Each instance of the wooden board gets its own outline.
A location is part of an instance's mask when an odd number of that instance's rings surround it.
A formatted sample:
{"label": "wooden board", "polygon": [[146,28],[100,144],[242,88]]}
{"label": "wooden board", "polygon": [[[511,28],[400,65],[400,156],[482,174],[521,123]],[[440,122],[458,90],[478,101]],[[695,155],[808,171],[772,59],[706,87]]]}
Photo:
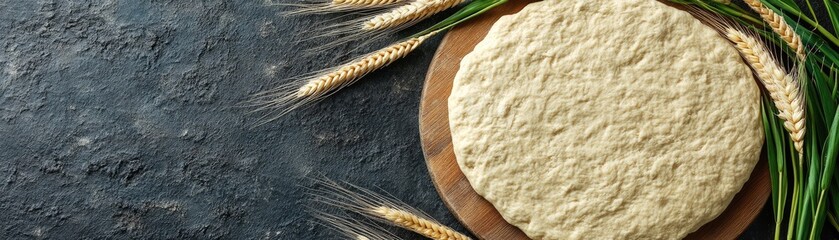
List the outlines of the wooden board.
{"label": "wooden board", "polygon": [[[475,192],[459,168],[452,148],[450,131],[448,123],[447,100],[451,90],[453,79],[458,69],[460,61],[486,34],[493,23],[501,16],[517,12],[531,1],[527,0],[516,0],[492,10],[477,18],[450,31],[443,40],[430,66],[422,96],[420,111],[420,131],[423,149],[429,172],[439,194],[447,206],[460,221],[475,235],[481,239],[501,239],[506,240],[527,239],[526,235],[517,228],[506,222],[492,205]],[[770,195],[770,182],[766,160],[762,159],[741,192],[737,194],[727,209],[715,220],[705,225],[696,232],[688,236],[688,239],[734,239],[741,234],[759,213]]]}

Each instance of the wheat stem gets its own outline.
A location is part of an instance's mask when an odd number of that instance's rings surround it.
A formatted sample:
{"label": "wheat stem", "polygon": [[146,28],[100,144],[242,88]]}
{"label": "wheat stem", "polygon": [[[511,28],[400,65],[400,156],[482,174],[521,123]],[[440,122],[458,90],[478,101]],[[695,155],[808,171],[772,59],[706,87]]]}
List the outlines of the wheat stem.
{"label": "wheat stem", "polygon": [[398,26],[426,18],[432,15],[455,6],[466,1],[467,0],[416,0],[408,4],[394,8],[390,11],[376,15],[364,22],[361,26],[363,30],[380,30],[397,27]]}
{"label": "wheat stem", "polygon": [[370,210],[375,214],[380,217],[387,220],[393,224],[399,226],[435,240],[468,240],[470,238],[450,228],[433,221],[421,217],[406,211],[401,210],[384,206],[381,206]]}
{"label": "wheat stem", "polygon": [[297,98],[302,98],[314,96],[320,96],[338,89],[354,81],[367,74],[390,64],[397,60],[402,58],[415,49],[427,39],[437,32],[433,32],[419,37],[411,38],[403,42],[397,43],[375,52],[365,57],[347,64],[339,68],[335,71],[331,72],[310,81],[298,89],[297,94]]}
{"label": "wheat stem", "polygon": [[761,16],[761,17],[776,33],[780,35],[783,40],[795,53],[798,59],[803,62],[806,56],[805,53],[806,51],[799,35],[795,33],[791,27],[785,22],[784,18],[761,3],[760,0],[743,0],[747,5]]}
{"label": "wheat stem", "polygon": [[776,107],[779,111],[778,117],[784,121],[784,126],[793,141],[796,150],[800,157],[803,153],[803,149],[805,130],[805,111],[803,95],[800,84],[794,75],[788,74],[777,62],[759,40],[747,34],[730,27],[726,32],[725,36],[734,43],[736,47],[743,57],[753,69],[772,99]]}

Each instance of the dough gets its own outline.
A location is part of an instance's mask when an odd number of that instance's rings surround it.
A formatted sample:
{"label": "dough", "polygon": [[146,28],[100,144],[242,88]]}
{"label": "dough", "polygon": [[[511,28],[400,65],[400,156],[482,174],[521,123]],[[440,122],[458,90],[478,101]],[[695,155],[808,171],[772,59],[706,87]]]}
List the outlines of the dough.
{"label": "dough", "polygon": [[735,49],[714,31],[686,13],[653,0],[549,0],[530,4],[519,13],[501,18],[491,29],[487,37],[462,60],[448,103],[454,150],[460,167],[474,189],[497,208],[506,221],[518,227],[533,239],[679,239],[694,231],[720,214],[747,180],[759,157],[763,141],[758,88],[747,65],[742,62]]}

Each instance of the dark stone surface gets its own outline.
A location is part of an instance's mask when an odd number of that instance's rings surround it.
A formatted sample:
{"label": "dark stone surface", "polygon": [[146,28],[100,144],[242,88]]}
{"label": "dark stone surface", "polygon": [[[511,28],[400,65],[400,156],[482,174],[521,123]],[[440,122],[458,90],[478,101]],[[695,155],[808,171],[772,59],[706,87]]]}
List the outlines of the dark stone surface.
{"label": "dark stone surface", "polygon": [[[316,46],[321,42],[296,42],[295,33],[305,33],[327,16],[284,17],[271,1],[219,0],[150,0],[144,1],[84,0],[34,0],[30,1],[0,1],[0,137],[0,239],[83,238],[218,238],[311,239],[332,238],[336,235],[312,223],[303,210],[308,203],[303,190],[312,185],[311,177],[321,174],[334,179],[382,189],[456,228],[462,229],[437,196],[427,173],[418,138],[417,111],[424,76],[440,38],[430,41],[408,57],[312,107],[295,112],[267,125],[253,126],[260,114],[247,114],[248,110],[235,106],[254,94],[288,78],[347,60],[346,52],[360,53],[374,48],[343,47],[304,58],[300,50]],[[768,207],[743,239],[767,239],[771,223]],[[387,43],[400,37],[395,36],[382,40]],[[402,237],[416,238],[403,232]]]}

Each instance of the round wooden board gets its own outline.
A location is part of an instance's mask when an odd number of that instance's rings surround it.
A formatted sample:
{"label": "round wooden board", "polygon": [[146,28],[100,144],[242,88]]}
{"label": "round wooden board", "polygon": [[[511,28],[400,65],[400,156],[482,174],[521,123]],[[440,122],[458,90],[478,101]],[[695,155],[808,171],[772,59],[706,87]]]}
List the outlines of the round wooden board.
{"label": "round wooden board", "polygon": [[[447,100],[451,90],[453,80],[463,56],[472,51],[473,47],[484,37],[493,23],[501,16],[517,12],[533,0],[515,0],[494,9],[452,30],[446,35],[438,49],[430,66],[422,96],[419,118],[419,125],[423,150],[429,172],[439,194],[453,214],[475,235],[481,239],[528,239],[522,231],[506,222],[491,204],[475,192],[459,168],[452,147],[450,131],[448,123]],[[770,194],[770,180],[765,158],[760,160],[748,181],[726,209],[719,217],[688,236],[687,239],[735,239],[741,234],[761,211]]]}

